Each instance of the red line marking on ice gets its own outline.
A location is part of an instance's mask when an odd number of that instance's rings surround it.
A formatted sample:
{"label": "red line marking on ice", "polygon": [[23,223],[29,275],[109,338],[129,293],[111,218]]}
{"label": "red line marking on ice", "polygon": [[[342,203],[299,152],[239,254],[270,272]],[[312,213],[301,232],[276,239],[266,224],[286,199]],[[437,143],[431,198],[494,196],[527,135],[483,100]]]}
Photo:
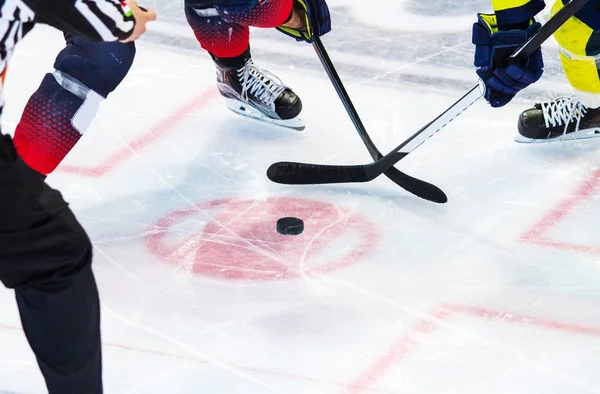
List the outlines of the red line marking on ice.
{"label": "red line marking on ice", "polygon": [[[469,316],[501,323],[523,324],[570,334],[588,336],[600,338],[600,327],[585,326],[532,316],[521,315],[513,313],[495,311],[479,307],[451,304],[442,304],[427,317],[422,319],[412,328],[403,334],[401,338],[397,340],[377,359],[362,372],[358,376],[352,383],[344,387],[344,394],[361,394],[375,389],[371,388],[390,368],[403,359],[420,344],[440,328],[441,324],[460,315]],[[416,335],[420,336],[417,341]]]}
{"label": "red line marking on ice", "polygon": [[[281,371],[277,371],[247,366],[242,366],[226,363],[233,368],[246,371],[287,378],[297,380],[315,383],[324,384],[340,387],[347,387],[346,384],[334,381],[296,374]],[[195,362],[201,364],[210,365],[211,363],[204,359],[197,357],[142,348],[124,345],[103,342],[102,346],[128,351],[147,354],[165,358],[172,358]],[[14,331],[23,331],[21,327],[4,325],[0,325],[0,329],[4,329]],[[392,394],[391,390],[372,389],[371,392],[377,393]]]}
{"label": "red line marking on ice", "polygon": [[59,166],[56,170],[89,177],[100,177],[112,170],[120,164],[133,156],[135,152],[139,151],[156,141],[162,136],[172,131],[178,125],[187,118],[219,96],[218,91],[214,88],[210,88],[205,91],[150,128],[141,136],[109,157],[101,163],[93,167],[82,167],[66,165]]}
{"label": "red line marking on ice", "polygon": [[541,236],[536,239],[519,239],[519,241],[534,245],[541,246],[552,247],[558,249],[581,252],[591,254],[600,254],[600,246],[598,247],[589,245],[585,245],[553,240],[543,236]]}
{"label": "red line marking on ice", "polygon": [[[230,366],[236,369],[282,377],[316,383],[324,383],[335,386],[341,387],[345,387],[346,385],[342,383],[328,380],[295,374],[286,372],[269,370],[253,367],[235,365],[227,363]],[[146,349],[142,349],[125,345],[109,344],[103,343],[104,346],[133,351],[156,355],[162,357],[175,358],[195,362],[202,364],[211,364],[210,362],[204,359],[196,357]],[[392,393],[392,391],[375,389],[371,392],[388,393]]]}
{"label": "red line marking on ice", "polygon": [[[569,334],[600,338],[600,326],[587,326],[532,316],[517,314],[510,312],[501,312],[484,308],[464,305],[450,304],[444,304],[434,309],[430,316],[422,319],[391,345],[389,349],[364,370],[351,384],[345,384],[329,380],[280,371],[276,371],[248,366],[227,365],[242,370],[316,383],[324,383],[342,388],[345,394],[361,394],[367,392],[390,393],[394,391],[372,387],[390,368],[407,356],[440,328],[442,323],[458,316],[469,316],[495,322],[528,325]],[[163,357],[182,359],[204,364],[211,364],[207,360],[197,357],[118,344],[104,342],[103,346]],[[0,325],[0,329],[22,331],[21,327],[5,325]],[[413,336],[420,335],[418,339]]]}
{"label": "red line marking on ice", "polygon": [[460,305],[456,305],[446,304],[445,308],[451,309],[458,313],[477,317],[495,321],[507,322],[511,323],[532,325],[540,328],[544,328],[579,335],[591,336],[600,338],[600,327],[586,326],[537,317],[522,315],[511,313],[493,311],[484,308]]}
{"label": "red line marking on ice", "polygon": [[566,217],[574,207],[590,196],[600,185],[600,170],[596,170],[586,179],[566,198],[555,207],[549,210],[542,218],[542,219],[533,226],[529,230],[519,237],[519,241],[528,242],[536,244],[583,251],[587,251],[597,248],[588,247],[588,250],[581,245],[572,244],[565,242],[552,241],[542,236],[545,233]]}
{"label": "red line marking on ice", "polygon": [[[429,335],[438,328],[438,324],[434,321],[429,319],[423,319],[407,332],[399,339],[378,359],[355,379],[351,384],[347,386],[347,393],[354,394],[364,393],[373,384],[384,375],[387,370],[394,364],[406,356],[418,343],[415,339],[415,334],[425,335]],[[436,310],[431,314],[431,318],[439,320],[444,320],[452,311],[441,308]]]}
{"label": "red line marking on ice", "polygon": [[3,325],[4,324],[0,325],[0,329],[1,329],[13,330],[22,331],[22,328],[13,326]]}

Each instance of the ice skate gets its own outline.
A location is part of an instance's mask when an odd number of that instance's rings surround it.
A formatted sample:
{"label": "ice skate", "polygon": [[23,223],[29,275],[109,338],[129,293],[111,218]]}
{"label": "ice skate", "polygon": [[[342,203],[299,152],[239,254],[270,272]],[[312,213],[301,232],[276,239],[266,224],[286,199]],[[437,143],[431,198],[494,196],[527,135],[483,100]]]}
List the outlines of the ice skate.
{"label": "ice skate", "polygon": [[300,98],[288,87],[283,84],[276,76],[254,65],[252,58],[248,55],[241,66],[233,67],[222,64],[219,59],[215,59],[217,70],[217,83],[219,90],[226,100],[227,107],[235,113],[272,124],[297,130],[302,130],[306,127],[300,116],[302,105]]}
{"label": "ice skate", "polygon": [[552,101],[537,104],[532,108],[524,111],[519,117],[518,128],[519,135],[514,140],[521,143],[535,143],[595,138],[600,137],[600,109],[593,109],[585,107],[574,95],[570,97],[560,97]]}

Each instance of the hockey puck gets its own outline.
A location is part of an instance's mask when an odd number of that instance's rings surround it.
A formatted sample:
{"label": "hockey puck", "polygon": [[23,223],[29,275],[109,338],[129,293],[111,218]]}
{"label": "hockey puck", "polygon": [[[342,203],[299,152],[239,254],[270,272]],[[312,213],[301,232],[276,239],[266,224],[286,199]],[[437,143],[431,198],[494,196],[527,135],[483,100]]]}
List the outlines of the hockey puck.
{"label": "hockey puck", "polygon": [[277,230],[279,234],[286,235],[298,235],[302,233],[304,229],[304,223],[301,219],[293,217],[286,217],[280,218],[277,222]]}

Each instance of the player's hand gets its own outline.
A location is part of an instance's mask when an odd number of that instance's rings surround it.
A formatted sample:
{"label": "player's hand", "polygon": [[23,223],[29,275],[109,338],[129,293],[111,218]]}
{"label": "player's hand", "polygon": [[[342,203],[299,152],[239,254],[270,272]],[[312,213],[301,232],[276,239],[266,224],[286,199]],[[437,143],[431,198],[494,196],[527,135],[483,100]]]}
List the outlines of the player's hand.
{"label": "player's hand", "polygon": [[302,4],[296,1],[293,1],[293,7],[291,16],[289,20],[281,26],[283,27],[296,30],[299,32],[308,32],[308,28],[307,11],[303,8]]}
{"label": "player's hand", "polygon": [[135,21],[136,21],[134,29],[131,35],[126,39],[121,42],[129,42],[137,40],[140,37],[146,32],[146,23],[156,20],[156,13],[151,9],[140,8],[135,0],[127,0],[126,3],[132,11]]}
{"label": "player's hand", "polygon": [[518,62],[512,63],[508,62],[510,55],[536,33],[541,27],[540,23],[532,21],[521,29],[505,30],[498,30],[495,14],[478,14],[478,20],[473,26],[472,43],[476,45],[474,63],[478,75],[485,87],[484,98],[494,107],[500,107],[506,105],[520,91],[541,78],[544,66],[541,49],[537,49],[533,54]]}
{"label": "player's hand", "polygon": [[291,37],[295,38],[297,41],[314,42],[315,37],[319,37],[328,33],[331,29],[331,22],[329,9],[325,0],[293,0],[293,11],[289,20],[280,26],[276,27],[276,29]]}

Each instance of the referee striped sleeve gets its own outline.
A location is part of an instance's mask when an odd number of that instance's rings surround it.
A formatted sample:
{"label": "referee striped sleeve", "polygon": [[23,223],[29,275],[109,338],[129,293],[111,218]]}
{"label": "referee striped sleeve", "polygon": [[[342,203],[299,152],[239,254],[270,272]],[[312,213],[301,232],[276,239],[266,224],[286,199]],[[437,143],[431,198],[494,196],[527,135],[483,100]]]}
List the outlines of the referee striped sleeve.
{"label": "referee striped sleeve", "polygon": [[133,29],[135,24],[132,12],[126,4],[116,0],[76,0],[75,6],[105,42],[128,37]]}

